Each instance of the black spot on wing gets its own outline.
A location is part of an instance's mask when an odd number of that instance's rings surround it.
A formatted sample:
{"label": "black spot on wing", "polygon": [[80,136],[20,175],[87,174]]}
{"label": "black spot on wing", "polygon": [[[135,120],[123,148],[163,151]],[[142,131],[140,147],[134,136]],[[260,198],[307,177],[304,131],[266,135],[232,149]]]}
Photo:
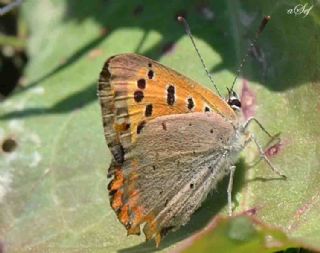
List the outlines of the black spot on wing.
{"label": "black spot on wing", "polygon": [[152,114],[153,109],[153,105],[152,104],[148,104],[146,107],[145,111],[145,115],[146,117],[150,117]]}
{"label": "black spot on wing", "polygon": [[144,93],[142,91],[138,90],[134,92],[134,100],[137,102],[141,102],[142,101],[144,97]]}
{"label": "black spot on wing", "polygon": [[169,87],[167,89],[167,104],[169,105],[173,105],[175,102],[175,87],[173,85],[169,85]]}
{"label": "black spot on wing", "polygon": [[139,123],[137,127],[137,134],[140,134],[146,123],[147,122],[143,121]]}
{"label": "black spot on wing", "polygon": [[190,111],[191,110],[194,108],[195,104],[192,97],[191,97],[187,99],[187,107]]}
{"label": "black spot on wing", "polygon": [[137,82],[137,84],[138,88],[143,89],[147,88],[146,87],[146,80],[144,79],[139,79]]}
{"label": "black spot on wing", "polygon": [[111,148],[111,153],[112,153],[115,160],[117,164],[123,164],[124,160],[124,154],[125,154],[123,146],[120,144],[118,144],[112,147]]}
{"label": "black spot on wing", "polygon": [[149,70],[148,73],[148,77],[149,79],[153,79],[154,75],[154,71],[153,70]]}

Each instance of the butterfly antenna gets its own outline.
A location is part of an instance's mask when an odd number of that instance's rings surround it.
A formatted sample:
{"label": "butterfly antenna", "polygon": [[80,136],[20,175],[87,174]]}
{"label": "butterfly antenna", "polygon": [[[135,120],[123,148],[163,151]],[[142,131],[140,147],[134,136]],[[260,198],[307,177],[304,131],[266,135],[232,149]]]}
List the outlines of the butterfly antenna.
{"label": "butterfly antenna", "polygon": [[194,41],[193,36],[192,36],[190,27],[185,18],[181,16],[177,16],[179,17],[177,18],[179,22],[183,23],[185,30],[191,41],[194,47],[201,62],[205,70],[210,81],[216,90],[219,96],[221,97],[221,95],[216,85],[213,80],[211,75],[208,70],[205,63],[204,62],[203,58],[202,58],[200,53]]}
{"label": "butterfly antenna", "polygon": [[258,39],[260,35],[271,18],[270,16],[265,16],[261,22],[259,28],[256,33],[255,36],[254,40],[250,43],[249,47],[248,47],[246,55],[244,56],[240,64],[230,90],[232,91],[234,87],[236,81],[240,74],[240,72],[246,61],[247,57],[248,57],[250,52],[254,46],[255,46]]}

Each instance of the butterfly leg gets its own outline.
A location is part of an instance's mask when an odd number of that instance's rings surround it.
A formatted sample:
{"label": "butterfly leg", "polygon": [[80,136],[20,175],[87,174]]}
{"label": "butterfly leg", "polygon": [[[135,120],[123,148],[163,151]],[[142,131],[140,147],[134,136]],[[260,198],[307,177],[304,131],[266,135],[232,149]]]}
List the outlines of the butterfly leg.
{"label": "butterfly leg", "polygon": [[246,121],[246,122],[243,127],[244,130],[246,130],[250,124],[254,122],[259,126],[261,130],[271,138],[273,139],[275,138],[279,140],[280,142],[280,138],[278,134],[274,136],[269,133],[257,119],[253,117],[252,117],[250,118]]}
{"label": "butterfly leg", "polygon": [[232,216],[232,194],[233,182],[234,174],[236,167],[236,165],[235,167],[234,165],[229,168],[230,170],[230,174],[228,186],[227,192],[228,196],[228,212],[229,216]]}
{"label": "butterfly leg", "polygon": [[[281,134],[279,133],[273,136],[272,137],[269,141],[268,144],[265,145],[265,147],[271,147],[271,144],[274,143],[273,145],[277,145],[280,144],[281,139],[280,139],[279,135]],[[249,165],[249,167],[254,167],[262,160],[264,160],[261,157],[261,155],[256,161]],[[262,149],[265,150],[265,148]]]}
{"label": "butterfly leg", "polygon": [[[262,159],[267,163],[273,172],[284,178],[286,178],[286,176],[277,170],[272,164],[268,158],[265,154],[262,147],[259,143],[255,137],[256,136],[252,133],[250,133],[250,135],[246,144],[245,145],[250,142],[253,141],[257,147],[260,154],[260,159],[254,164],[256,164]],[[250,117],[244,125],[243,128],[244,132],[245,131],[251,123],[255,122],[265,134],[267,134],[271,139],[273,141],[275,140],[280,141],[280,139],[279,134],[274,135],[274,136],[270,134],[256,118],[252,117],[251,118]]]}
{"label": "butterfly leg", "polygon": [[260,154],[260,158],[264,160],[269,166],[272,171],[283,178],[285,178],[286,179],[287,177],[274,167],[270,160],[268,158],[265,154],[262,147],[259,143],[255,137],[256,136],[252,133],[251,132],[248,141],[253,141],[257,147]]}

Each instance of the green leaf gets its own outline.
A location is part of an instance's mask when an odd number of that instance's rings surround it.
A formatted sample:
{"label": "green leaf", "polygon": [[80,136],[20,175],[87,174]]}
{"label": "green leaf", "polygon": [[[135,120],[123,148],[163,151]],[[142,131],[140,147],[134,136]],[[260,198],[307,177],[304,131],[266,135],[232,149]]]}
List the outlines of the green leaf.
{"label": "green leaf", "polygon": [[[281,181],[263,161],[251,169],[248,165],[258,157],[257,149],[250,145],[237,165],[233,197],[236,214],[251,209],[256,210],[256,218],[263,226],[274,227],[283,231],[290,241],[298,242],[298,247],[305,247],[320,251],[320,224],[319,207],[320,203],[319,140],[320,131],[319,116],[320,104],[319,99],[320,59],[319,8],[314,7],[306,17],[286,14],[288,10],[303,1],[245,1],[166,1],[93,1],[67,0],[61,1],[45,0],[41,1],[29,0],[23,3],[23,13],[29,25],[30,33],[28,44],[30,60],[25,74],[26,86],[18,89],[14,95],[0,104],[0,141],[2,149],[0,156],[0,248],[8,252],[148,252],[158,250],[165,252],[174,248],[176,243],[204,227],[213,216],[225,213],[227,178],[219,184],[186,226],[168,235],[157,250],[152,242],[145,243],[143,237],[126,236],[126,231],[116,218],[108,203],[106,170],[111,159],[104,140],[100,110],[96,93],[96,83],[104,61],[112,55],[125,52],[134,52],[148,56],[212,88],[192,46],[181,25],[175,21],[176,15],[186,13],[199,49],[209,68],[215,72],[214,79],[223,94],[231,84],[242,58],[246,51],[248,40],[253,37],[263,15],[273,15],[270,23],[259,40],[254,56],[249,57],[242,72],[256,98],[256,117],[268,131],[275,134],[281,131],[282,143],[276,155],[270,158],[273,164],[289,178]],[[252,126],[252,130],[263,145],[270,141],[257,126]],[[240,91],[243,79],[239,78],[235,88]],[[247,238],[254,240],[255,232]],[[284,243],[283,249],[293,245]]]}
{"label": "green leaf", "polygon": [[294,242],[290,242],[284,233],[273,228],[268,227],[247,216],[237,216],[230,219],[226,218],[221,218],[213,220],[203,231],[198,234],[191,237],[184,242],[180,244],[180,250],[178,246],[177,252],[185,253],[194,252],[204,253],[205,252],[210,252],[214,249],[216,252],[241,253],[251,252],[268,253],[277,251],[285,248],[297,246],[298,244]]}

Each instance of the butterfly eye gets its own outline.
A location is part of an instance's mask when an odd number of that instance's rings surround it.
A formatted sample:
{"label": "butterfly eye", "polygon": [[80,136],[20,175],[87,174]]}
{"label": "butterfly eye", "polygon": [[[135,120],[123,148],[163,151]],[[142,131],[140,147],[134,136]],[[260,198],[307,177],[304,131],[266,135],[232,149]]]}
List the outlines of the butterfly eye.
{"label": "butterfly eye", "polygon": [[235,110],[239,111],[241,108],[241,103],[239,99],[234,97],[230,97],[232,98],[229,98],[228,103],[230,105],[233,110]]}
{"label": "butterfly eye", "polygon": [[235,92],[231,90],[230,92],[229,90],[229,97],[227,102],[233,110],[238,111],[241,109],[241,104],[240,100],[238,96]]}

